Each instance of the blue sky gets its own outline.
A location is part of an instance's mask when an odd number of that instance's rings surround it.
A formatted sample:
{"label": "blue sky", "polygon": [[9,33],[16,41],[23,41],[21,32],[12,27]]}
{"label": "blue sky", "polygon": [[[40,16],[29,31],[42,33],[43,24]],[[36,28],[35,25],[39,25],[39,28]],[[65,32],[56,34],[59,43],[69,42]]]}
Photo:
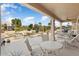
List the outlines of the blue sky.
{"label": "blue sky", "polygon": [[[1,7],[1,20],[3,24],[6,23],[9,25],[11,25],[11,19],[16,18],[17,18],[21,19],[22,23],[22,25],[36,24],[40,22],[44,25],[48,25],[49,21],[50,23],[50,18],[47,16],[35,11],[36,10],[32,10],[28,8],[21,4],[17,3],[11,3],[13,4],[8,3],[6,4],[2,4]],[[60,26],[60,24],[57,20],[55,23],[56,23],[56,26]],[[65,23],[65,25],[66,25],[66,24]]]}
{"label": "blue sky", "polygon": [[2,4],[1,9],[1,15],[2,23],[8,23],[9,26],[11,22],[10,23],[11,19],[16,18],[17,18],[21,19],[23,25],[28,25],[32,23],[39,23],[40,22],[44,24],[42,25],[46,25],[50,22],[50,18],[44,15],[39,13],[24,6],[20,4],[17,3],[13,4]]}

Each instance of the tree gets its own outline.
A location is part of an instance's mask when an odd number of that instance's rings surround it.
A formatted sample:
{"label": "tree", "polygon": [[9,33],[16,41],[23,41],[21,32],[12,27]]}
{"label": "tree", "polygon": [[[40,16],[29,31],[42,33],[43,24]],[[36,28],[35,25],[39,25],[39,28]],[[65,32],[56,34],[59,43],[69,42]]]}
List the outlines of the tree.
{"label": "tree", "polygon": [[42,31],[42,24],[43,23],[39,22],[39,31]]}
{"label": "tree", "polygon": [[3,24],[3,29],[6,30],[7,30],[7,24]]}
{"label": "tree", "polygon": [[20,19],[14,18],[16,19],[12,19],[12,21],[11,19],[12,25],[16,31],[19,30],[20,30],[22,24]]}
{"label": "tree", "polygon": [[30,29],[33,29],[33,24],[31,24],[29,25]]}
{"label": "tree", "polygon": [[42,26],[42,24],[43,23],[39,22],[39,26]]}
{"label": "tree", "polygon": [[29,29],[29,31],[33,29],[33,24],[30,24],[27,29],[28,31]]}
{"label": "tree", "polygon": [[48,28],[46,29],[50,30],[51,26],[51,23],[48,23]]}
{"label": "tree", "polygon": [[22,24],[21,25],[21,20],[16,18],[14,19],[12,19],[12,26],[20,27]]}
{"label": "tree", "polygon": [[39,31],[39,25],[37,24],[34,25],[34,31],[35,29],[37,34]]}
{"label": "tree", "polygon": [[48,23],[48,26],[51,26],[51,23]]}

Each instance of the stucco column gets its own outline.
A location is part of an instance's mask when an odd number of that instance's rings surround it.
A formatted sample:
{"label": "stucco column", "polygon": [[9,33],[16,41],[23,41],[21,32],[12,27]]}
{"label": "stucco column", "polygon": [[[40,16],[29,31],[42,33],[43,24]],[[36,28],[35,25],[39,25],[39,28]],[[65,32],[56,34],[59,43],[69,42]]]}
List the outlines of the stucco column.
{"label": "stucco column", "polygon": [[60,30],[62,33],[62,22],[60,22]]}
{"label": "stucco column", "polygon": [[51,17],[51,40],[57,41],[55,39],[55,19],[52,19]]}
{"label": "stucco column", "polygon": [[73,21],[72,23],[72,32],[74,29],[74,25],[75,25]]}

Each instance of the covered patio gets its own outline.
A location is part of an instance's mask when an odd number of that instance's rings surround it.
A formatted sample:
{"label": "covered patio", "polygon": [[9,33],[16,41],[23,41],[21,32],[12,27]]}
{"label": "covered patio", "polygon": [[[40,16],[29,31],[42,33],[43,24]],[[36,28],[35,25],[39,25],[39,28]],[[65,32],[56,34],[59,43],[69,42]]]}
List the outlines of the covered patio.
{"label": "covered patio", "polygon": [[79,31],[79,18],[78,20],[79,16],[79,4],[75,3],[77,4],[73,3],[68,4],[70,3],[40,3],[42,4],[34,3],[36,4],[32,3],[34,4],[31,3],[29,4],[22,4],[29,8],[36,11],[41,13],[50,17],[51,21],[51,32],[52,36],[51,34],[52,38],[51,40],[55,40],[55,20],[58,20],[60,23],[60,31],[62,31],[62,23],[65,22],[71,22],[72,26],[71,30],[75,31],[73,30],[77,31],[76,32],[77,35]]}
{"label": "covered patio", "polygon": [[[38,4],[36,3],[34,4],[34,3],[32,4],[31,2],[30,4],[22,4],[31,9],[41,13],[50,17],[50,20],[51,20],[51,39],[49,41],[54,41],[50,44],[46,42],[47,44],[44,44],[44,46],[42,48],[44,47],[46,48],[45,45],[47,45],[49,49],[51,49],[49,48],[50,46],[53,48],[58,48],[59,47],[60,50],[61,44],[58,44],[58,43],[57,44],[55,43],[55,44],[51,44],[55,42],[59,42],[60,41],[62,43],[65,44],[65,47],[67,47],[66,45],[69,45],[69,47],[71,46],[71,47],[74,47],[74,48],[78,49],[78,44],[79,44],[78,40],[79,40],[79,4],[73,4],[73,3],[71,3],[69,4],[69,3],[67,3],[65,4],[65,3],[41,3],[41,4]],[[64,22],[70,22],[71,23],[71,28],[67,32],[66,34],[59,34],[63,32],[63,27],[62,27],[62,23],[64,23]],[[57,20],[60,22],[60,32],[58,34],[61,35],[61,38],[60,38],[59,37],[57,38],[56,33],[55,33],[55,22]],[[62,50],[63,52],[62,52],[63,54],[60,53],[59,55],[79,55],[79,54],[73,54],[70,52],[70,53],[65,53],[66,52],[70,51],[70,50],[72,50],[72,49],[66,48],[64,49],[65,51]],[[67,34],[68,38],[65,39],[65,36],[63,36]],[[55,54],[56,53],[55,50],[57,50],[55,49],[54,51],[54,55],[57,55]],[[62,39],[65,39],[65,41],[62,40]],[[74,45],[74,41],[76,45]],[[54,47],[51,46],[51,45],[53,45]],[[73,32],[72,35],[71,32]],[[71,36],[73,36],[72,38]],[[77,42],[75,42],[76,40]],[[76,51],[75,53],[77,53]],[[59,39],[61,39],[59,40]],[[74,50],[75,51],[75,49]],[[47,53],[49,53],[47,52]],[[76,39],[77,39],[77,40]],[[76,44],[77,43],[77,44]],[[64,45],[63,45],[64,46]],[[67,49],[68,49],[68,50]],[[67,51],[66,51],[67,50]],[[77,50],[78,51],[78,50]],[[64,54],[65,53],[65,54]]]}

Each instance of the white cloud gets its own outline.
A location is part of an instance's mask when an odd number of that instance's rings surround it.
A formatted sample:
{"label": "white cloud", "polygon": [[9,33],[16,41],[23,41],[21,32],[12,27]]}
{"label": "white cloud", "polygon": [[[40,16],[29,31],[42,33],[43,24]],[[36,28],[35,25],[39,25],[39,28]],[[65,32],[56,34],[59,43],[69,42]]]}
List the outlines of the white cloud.
{"label": "white cloud", "polygon": [[48,25],[49,21],[50,23],[50,18],[47,16],[42,16],[41,21],[39,21],[43,24],[41,25]]}
{"label": "white cloud", "polygon": [[27,17],[22,20],[22,24],[24,25],[35,24],[34,18],[36,17],[30,16],[28,17]]}
{"label": "white cloud", "polygon": [[44,21],[48,19],[50,17],[46,16],[43,16],[41,20]]}
{"label": "white cloud", "polygon": [[27,17],[24,19],[30,20],[34,19],[34,17],[30,16],[31,17]]}
{"label": "white cloud", "polygon": [[[22,21],[22,25],[24,25],[35,24],[35,20],[34,19],[35,17],[30,16],[28,17],[27,17],[21,20]],[[9,26],[11,25],[11,20],[15,18],[19,18],[17,17],[7,17],[6,19],[2,19],[1,22],[2,24],[6,24],[5,23]]]}
{"label": "white cloud", "polygon": [[11,17],[7,18],[5,20],[1,20],[1,23],[4,24],[6,23],[8,26],[11,26],[11,21],[13,18],[14,17]]}
{"label": "white cloud", "polygon": [[6,10],[8,9],[6,8],[10,8],[8,7],[13,8],[15,9],[19,7],[13,4],[8,3],[10,4],[8,4],[2,4],[1,7],[1,16],[10,15],[10,12]]}
{"label": "white cloud", "polygon": [[9,7],[16,9],[18,7],[16,5],[12,4],[2,4],[1,7],[2,10],[4,10]]}
{"label": "white cloud", "polygon": [[7,11],[7,12],[5,11],[1,11],[1,16],[7,16],[11,14],[11,13]]}

